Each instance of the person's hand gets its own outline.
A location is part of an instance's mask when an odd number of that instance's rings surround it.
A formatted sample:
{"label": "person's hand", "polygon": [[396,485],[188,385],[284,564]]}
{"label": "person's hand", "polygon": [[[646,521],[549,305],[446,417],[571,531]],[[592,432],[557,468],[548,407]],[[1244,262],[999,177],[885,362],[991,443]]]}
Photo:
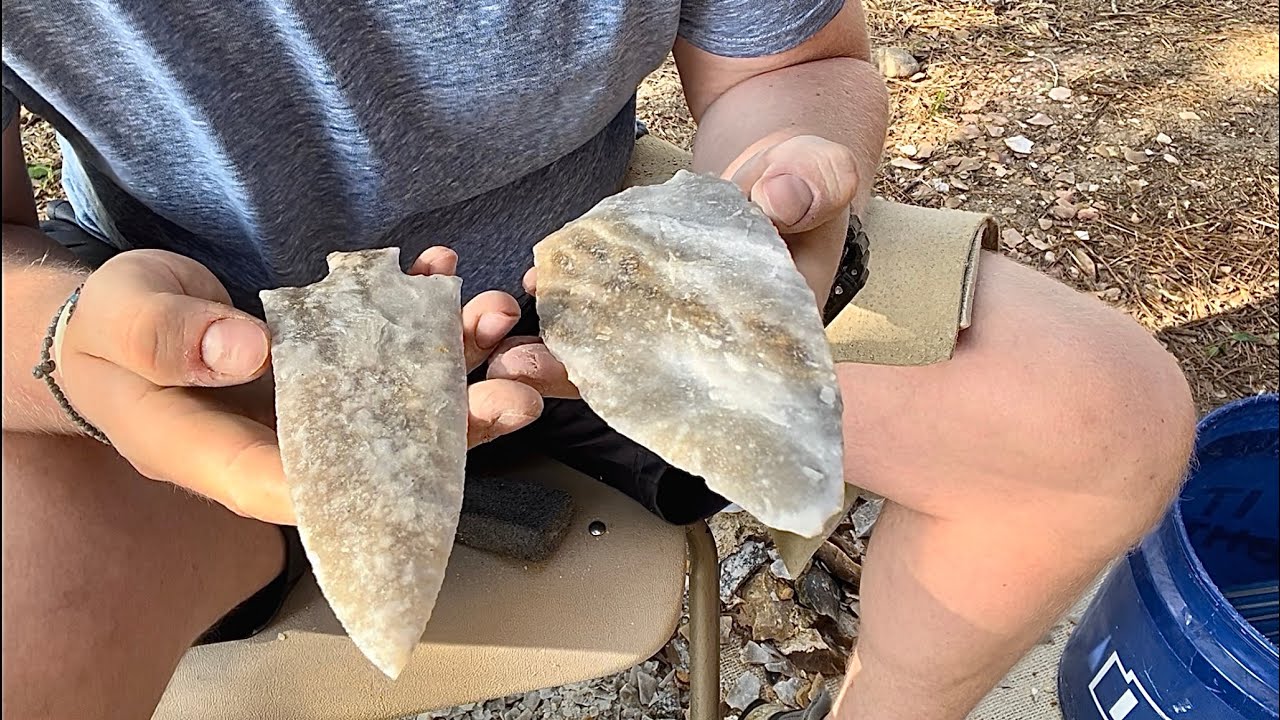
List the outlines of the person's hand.
{"label": "person's hand", "polygon": [[723,176],[740,187],[770,218],[786,240],[796,266],[813,291],[819,308],[824,306],[832,288],[848,230],[850,206],[863,195],[857,159],[853,151],[844,145],[811,134],[787,138],[756,151],[748,150],[743,159],[730,165]]}
{"label": "person's hand", "polygon": [[856,156],[847,146],[817,136],[801,135],[791,137],[753,152],[743,159],[730,165],[723,176],[738,185],[752,202],[756,203],[774,223],[781,234],[790,235],[811,231],[832,221],[846,219],[850,207],[861,190]]}
{"label": "person's hand", "polygon": [[[222,504],[238,514],[278,524],[295,523],[274,430],[273,391],[267,371],[270,345],[267,328],[261,321],[232,307],[226,290],[204,266],[183,256],[161,251],[140,250],[121,253],[92,274],[85,283],[73,317],[59,337],[58,379],[72,407],[107,435],[118,452],[147,477],[171,482]],[[498,385],[483,383],[472,387],[469,443],[474,444],[528,423],[541,409],[541,399],[532,389],[512,383]],[[486,294],[463,309],[464,339],[469,366],[477,366],[515,322],[519,311],[514,299]],[[415,273],[452,272],[457,259],[448,251],[430,250],[414,266]]]}
{"label": "person's hand", "polygon": [[[542,395],[529,385],[511,379],[492,376],[488,379],[471,384],[468,388],[469,417],[468,422],[468,448],[520,429],[535,420],[543,410]],[[520,307],[511,295],[498,291],[488,291],[478,295],[464,306],[462,314],[467,372],[476,369],[494,354],[520,317]],[[454,275],[459,257],[452,250],[442,247],[433,247],[423,252],[411,267],[410,274],[430,275],[439,274]]]}
{"label": "person's hand", "polygon": [[[579,391],[569,379],[565,366],[553,356],[539,336],[514,336],[506,339],[498,346],[489,359],[487,377],[491,380],[513,381],[534,389],[544,397],[571,399],[579,399]],[[536,295],[536,269],[529,269],[523,279],[524,289],[531,295]]]}

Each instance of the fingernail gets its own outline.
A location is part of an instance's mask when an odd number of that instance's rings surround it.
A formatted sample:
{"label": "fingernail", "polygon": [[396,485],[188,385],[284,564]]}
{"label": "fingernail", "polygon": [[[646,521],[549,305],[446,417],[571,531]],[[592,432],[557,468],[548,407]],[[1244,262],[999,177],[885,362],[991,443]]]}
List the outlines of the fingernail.
{"label": "fingernail", "polygon": [[808,184],[794,175],[785,174],[772,177],[764,181],[761,187],[760,197],[755,199],[766,213],[777,222],[787,226],[796,224],[808,214],[815,198]]}
{"label": "fingernail", "polygon": [[232,377],[248,377],[261,368],[266,361],[269,349],[266,334],[259,326],[246,320],[236,319],[223,319],[211,324],[204,335],[202,342],[202,359],[206,366],[217,373]]}
{"label": "fingernail", "polygon": [[510,315],[499,313],[489,313],[481,316],[477,324],[475,341],[477,346],[482,349],[490,349],[496,346],[510,331],[518,319]]}

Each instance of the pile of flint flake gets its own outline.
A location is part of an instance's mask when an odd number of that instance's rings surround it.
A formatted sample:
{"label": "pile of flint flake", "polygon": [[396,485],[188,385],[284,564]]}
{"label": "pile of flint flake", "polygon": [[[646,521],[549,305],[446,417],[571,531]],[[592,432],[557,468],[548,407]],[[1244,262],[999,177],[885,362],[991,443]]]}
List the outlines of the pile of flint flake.
{"label": "pile of flint flake", "polygon": [[798,578],[789,578],[781,561],[766,538],[764,528],[744,513],[720,514],[710,523],[721,552],[721,636],[722,696],[729,711],[741,710],[760,698],[792,707],[805,707],[823,686],[836,694],[859,630],[859,592],[865,543],[884,501],[863,498],[816,553],[814,560]]}
{"label": "pile of flint flake", "polygon": [[[725,720],[736,720],[737,713],[759,698],[801,708],[823,687],[836,692],[858,631],[861,564],[867,539],[884,501],[863,498],[816,553],[815,559],[798,579],[790,579],[769,540],[766,529],[744,512],[724,512],[709,520],[721,557],[721,695]],[[687,619],[661,653],[643,664],[613,676],[422,714],[415,720],[684,720],[689,697],[689,650]]]}

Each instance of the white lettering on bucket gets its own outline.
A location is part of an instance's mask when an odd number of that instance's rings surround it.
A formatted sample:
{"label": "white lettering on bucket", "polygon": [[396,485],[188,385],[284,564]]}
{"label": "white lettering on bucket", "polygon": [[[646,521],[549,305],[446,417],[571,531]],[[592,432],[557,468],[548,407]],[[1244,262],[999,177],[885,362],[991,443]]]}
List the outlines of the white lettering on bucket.
{"label": "white lettering on bucket", "polygon": [[1126,669],[1117,652],[1113,652],[1089,683],[1089,692],[1102,720],[1172,720],[1156,704],[1141,682],[1134,673]]}

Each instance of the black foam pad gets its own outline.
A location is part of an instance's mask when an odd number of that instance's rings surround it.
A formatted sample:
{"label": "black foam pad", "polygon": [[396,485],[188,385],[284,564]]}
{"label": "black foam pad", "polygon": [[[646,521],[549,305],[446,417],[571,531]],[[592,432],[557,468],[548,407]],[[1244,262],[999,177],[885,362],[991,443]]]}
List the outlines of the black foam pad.
{"label": "black foam pad", "polygon": [[558,546],[569,528],[574,509],[571,496],[566,492],[545,486],[535,481],[520,479],[517,474],[485,475],[467,476],[464,493],[463,506],[456,537],[457,542],[465,546],[514,559],[536,562],[546,559]]}

